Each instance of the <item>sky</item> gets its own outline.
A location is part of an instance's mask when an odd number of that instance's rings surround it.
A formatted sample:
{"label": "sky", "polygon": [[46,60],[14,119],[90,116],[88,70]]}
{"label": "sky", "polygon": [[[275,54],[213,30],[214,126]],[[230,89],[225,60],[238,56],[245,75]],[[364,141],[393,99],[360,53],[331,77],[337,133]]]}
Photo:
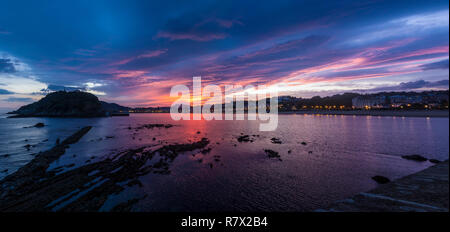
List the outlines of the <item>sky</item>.
{"label": "sky", "polygon": [[52,91],[79,89],[93,93],[103,100],[133,107],[156,106],[170,106],[172,100],[169,96],[171,87],[179,84],[192,85],[192,76],[201,76],[204,84],[266,85],[280,95],[291,95],[299,97],[326,96],[348,92],[368,93],[382,91],[414,91],[448,89],[449,81],[449,2],[436,0],[381,1],[283,1],[184,1],[82,0],[72,1],[44,0],[38,1],[0,0],[0,107],[13,108],[35,101]]}

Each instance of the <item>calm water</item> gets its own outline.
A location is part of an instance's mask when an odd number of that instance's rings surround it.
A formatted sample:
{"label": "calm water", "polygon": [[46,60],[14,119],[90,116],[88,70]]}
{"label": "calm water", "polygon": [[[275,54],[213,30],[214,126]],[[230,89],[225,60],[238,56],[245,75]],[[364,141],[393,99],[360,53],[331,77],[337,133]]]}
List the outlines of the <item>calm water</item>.
{"label": "calm water", "polygon": [[[133,207],[134,211],[203,211],[207,210],[236,211],[305,211],[324,206],[332,202],[378,186],[370,177],[380,175],[395,179],[427,168],[432,163],[403,160],[400,155],[416,154],[441,160],[449,159],[449,118],[413,118],[391,117],[293,115],[280,115],[278,129],[273,132],[258,132],[258,121],[171,121],[169,114],[133,114],[129,117],[121,117],[86,119],[37,118],[7,119],[5,115],[0,116],[0,179],[15,171],[33,158],[35,153],[48,149],[54,145],[57,138],[63,139],[83,126],[90,125],[94,128],[76,144],[72,145],[60,159],[51,164],[51,169],[70,164],[82,165],[89,159],[99,160],[126,149],[162,143],[188,143],[207,137],[211,142],[209,146],[213,150],[208,154],[194,153],[179,155],[170,167],[171,175],[150,174],[140,177],[143,187],[134,186],[129,188],[117,195],[110,196],[101,210],[107,210],[116,204],[132,198],[148,195]],[[127,128],[150,123],[168,123],[178,125],[168,129],[146,129],[136,132]],[[236,139],[241,133],[259,135],[253,143],[239,143]],[[280,153],[282,161],[268,158],[263,149],[271,149]],[[41,121],[47,125],[42,128],[23,128]],[[274,144],[269,141],[273,137],[280,138],[283,144]],[[34,146],[27,150],[24,146],[28,144]],[[219,154],[220,161],[213,160]]]}

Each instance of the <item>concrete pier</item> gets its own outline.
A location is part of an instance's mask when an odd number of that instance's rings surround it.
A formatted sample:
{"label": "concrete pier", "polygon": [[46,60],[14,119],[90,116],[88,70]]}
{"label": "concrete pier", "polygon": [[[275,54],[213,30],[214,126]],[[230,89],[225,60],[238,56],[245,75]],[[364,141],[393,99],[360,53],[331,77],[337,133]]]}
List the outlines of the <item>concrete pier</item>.
{"label": "concrete pier", "polygon": [[447,161],[437,164],[424,170],[383,185],[375,189],[368,192],[358,194],[350,198],[336,202],[327,208],[316,210],[320,212],[412,212],[449,212],[449,161]]}

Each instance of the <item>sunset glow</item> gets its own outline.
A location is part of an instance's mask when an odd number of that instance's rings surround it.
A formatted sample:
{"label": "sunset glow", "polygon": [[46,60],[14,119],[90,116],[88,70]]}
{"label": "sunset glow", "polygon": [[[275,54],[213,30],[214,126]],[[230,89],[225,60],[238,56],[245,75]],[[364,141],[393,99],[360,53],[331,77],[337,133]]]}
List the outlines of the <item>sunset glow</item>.
{"label": "sunset glow", "polygon": [[[366,3],[338,3],[333,1],[320,6],[312,2],[297,3],[288,1],[275,4],[246,1],[238,6],[230,2],[215,3],[198,1],[194,9],[187,3],[178,5],[178,11],[169,13],[168,3],[126,4],[120,1],[80,1],[70,4],[55,2],[50,4],[59,11],[48,11],[50,3],[27,2],[34,11],[23,11],[20,1],[9,2],[0,9],[0,107],[15,107],[43,97],[46,90],[52,91],[66,88],[87,90],[105,100],[129,106],[169,106],[173,100],[169,95],[171,87],[178,84],[188,85],[193,76],[201,76],[204,84],[213,84],[223,86],[227,84],[256,85],[264,84],[278,91],[280,95],[291,95],[300,97],[325,96],[339,93],[360,91],[367,92],[394,89],[402,83],[425,81],[428,85],[396,90],[448,89],[449,32],[448,1],[414,2],[406,9],[401,1],[393,4],[389,1],[379,1]],[[34,27],[25,27],[29,22],[25,18],[34,18]],[[89,3],[89,11],[83,11]],[[229,4],[235,7],[230,11]],[[255,13],[244,14],[250,10]]]}

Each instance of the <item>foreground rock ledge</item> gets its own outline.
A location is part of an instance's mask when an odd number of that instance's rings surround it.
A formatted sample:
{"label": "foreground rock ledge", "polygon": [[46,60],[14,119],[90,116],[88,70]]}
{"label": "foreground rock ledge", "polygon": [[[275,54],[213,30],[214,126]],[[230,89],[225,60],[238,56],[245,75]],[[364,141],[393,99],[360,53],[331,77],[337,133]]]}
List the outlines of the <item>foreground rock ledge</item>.
{"label": "foreground rock ledge", "polygon": [[422,171],[381,186],[371,191],[359,194],[351,198],[336,202],[327,208],[318,210],[320,212],[401,212],[449,212],[449,161],[447,160]]}
{"label": "foreground rock ledge", "polygon": [[[64,154],[66,148],[77,141],[92,128],[85,127],[51,149],[41,153],[29,163],[14,173],[0,181],[0,212],[71,211],[78,212],[91,211],[99,211],[110,195],[121,193],[126,187],[143,186],[138,177],[151,173],[162,175],[170,174],[170,168],[173,161],[180,153],[203,149],[209,144],[208,138],[203,138],[199,141],[186,144],[172,144],[161,146],[152,151],[151,146],[145,146],[135,149],[128,149],[103,160],[87,164],[62,173],[47,170],[50,164]],[[105,211],[130,211],[133,205],[147,196],[133,196],[124,202],[118,202],[115,206]]]}

